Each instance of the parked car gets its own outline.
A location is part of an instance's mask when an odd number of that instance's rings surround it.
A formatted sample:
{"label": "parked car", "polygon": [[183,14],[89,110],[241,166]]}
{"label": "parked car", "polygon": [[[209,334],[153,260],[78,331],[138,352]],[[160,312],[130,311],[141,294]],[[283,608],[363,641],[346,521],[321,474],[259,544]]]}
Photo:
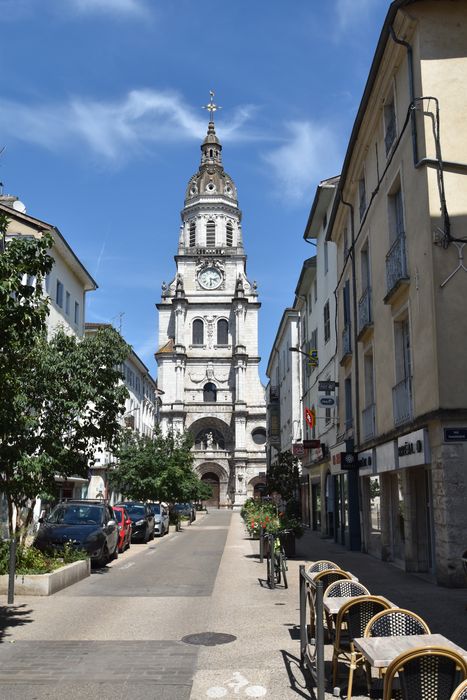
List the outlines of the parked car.
{"label": "parked car", "polygon": [[145,543],[154,538],[155,522],[154,516],[149,505],[141,502],[131,501],[133,502],[122,502],[115,505],[125,507],[132,522],[132,542],[138,541],[142,541]]}
{"label": "parked car", "polygon": [[167,504],[163,503],[148,503],[154,515],[155,521],[155,536],[162,536],[169,532],[169,510]]}
{"label": "parked car", "polygon": [[34,541],[34,546],[43,551],[53,548],[61,548],[67,543],[71,543],[74,547],[85,550],[93,562],[103,566],[109,561],[118,557],[118,528],[112,508],[101,500],[89,500],[68,500],[58,503],[47,516],[39,519],[40,526]]}
{"label": "parked car", "polygon": [[196,518],[196,509],[192,503],[176,503],[172,508],[173,511],[177,513],[181,516],[185,516],[189,518],[192,523]]}
{"label": "parked car", "polygon": [[114,505],[113,510],[118,526],[119,533],[118,548],[120,553],[126,549],[130,548],[132,532],[132,521],[128,514],[127,510],[122,506],[118,506]]}

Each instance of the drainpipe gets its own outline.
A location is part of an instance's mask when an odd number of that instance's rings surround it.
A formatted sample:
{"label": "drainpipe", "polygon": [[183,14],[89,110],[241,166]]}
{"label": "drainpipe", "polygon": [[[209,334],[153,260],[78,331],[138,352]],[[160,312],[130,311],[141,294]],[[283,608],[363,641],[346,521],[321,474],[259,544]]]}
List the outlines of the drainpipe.
{"label": "drainpipe", "polygon": [[418,145],[415,108],[414,81],[413,58],[413,53],[412,46],[404,40],[398,38],[395,33],[392,25],[389,29],[390,34],[394,42],[405,47],[407,51],[409,90],[410,102],[412,106],[411,119],[412,144],[414,165],[418,164]]}

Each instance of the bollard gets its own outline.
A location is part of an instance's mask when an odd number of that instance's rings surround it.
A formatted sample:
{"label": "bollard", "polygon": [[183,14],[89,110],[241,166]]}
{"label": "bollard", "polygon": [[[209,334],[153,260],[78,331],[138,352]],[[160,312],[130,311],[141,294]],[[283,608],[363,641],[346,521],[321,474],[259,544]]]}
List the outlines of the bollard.
{"label": "bollard", "polygon": [[10,539],[9,560],[9,570],[8,589],[8,593],[7,602],[10,606],[14,603],[14,593],[15,579],[16,557],[16,538],[14,534]]}
{"label": "bollard", "polygon": [[263,563],[264,555],[264,532],[261,528],[259,542],[259,547],[260,563]]}

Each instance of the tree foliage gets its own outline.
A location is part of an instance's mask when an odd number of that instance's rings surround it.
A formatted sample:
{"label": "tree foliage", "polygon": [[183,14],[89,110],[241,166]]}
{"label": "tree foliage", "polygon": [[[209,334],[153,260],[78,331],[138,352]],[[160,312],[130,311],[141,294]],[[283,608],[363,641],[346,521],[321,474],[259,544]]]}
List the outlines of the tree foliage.
{"label": "tree foliage", "polygon": [[133,500],[165,501],[170,503],[183,502],[207,498],[211,495],[211,489],[201,482],[193,470],[193,456],[191,450],[193,442],[192,435],[188,432],[182,433],[170,432],[165,435],[157,428],[153,437],[141,436],[128,431],[124,441],[117,454],[118,463],[108,476],[112,486],[117,489],[126,497]]}
{"label": "tree foliage", "polygon": [[299,489],[299,478],[298,459],[287,450],[278,454],[276,462],[269,467],[268,474],[268,490],[270,494],[275,492],[280,494],[285,501],[291,501],[296,495]]}

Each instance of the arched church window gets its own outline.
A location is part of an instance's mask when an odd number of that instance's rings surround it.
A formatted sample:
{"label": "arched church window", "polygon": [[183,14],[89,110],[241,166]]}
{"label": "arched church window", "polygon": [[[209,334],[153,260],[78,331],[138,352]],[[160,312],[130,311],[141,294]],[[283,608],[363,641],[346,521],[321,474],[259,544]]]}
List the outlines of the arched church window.
{"label": "arched church window", "polygon": [[214,157],[213,156],[213,151],[214,150],[210,149],[209,154],[210,154],[210,158]]}
{"label": "arched church window", "polygon": [[217,389],[216,385],[211,382],[209,382],[204,385],[203,390],[203,402],[217,402]]}
{"label": "arched church window", "polygon": [[228,345],[228,330],[229,326],[228,321],[224,319],[220,319],[217,324],[217,345]]}
{"label": "arched church window", "polygon": [[206,225],[206,243],[207,247],[214,247],[216,243],[215,221],[209,220]]}
{"label": "arched church window", "polygon": [[227,222],[226,227],[226,244],[228,247],[232,247],[233,243],[233,227],[231,222]]}
{"label": "arched church window", "polygon": [[197,319],[193,321],[192,332],[192,345],[204,345],[204,323],[201,319]]}
{"label": "arched church window", "polygon": [[196,225],[195,221],[190,222],[189,237],[189,243],[190,247],[194,247],[196,244]]}

